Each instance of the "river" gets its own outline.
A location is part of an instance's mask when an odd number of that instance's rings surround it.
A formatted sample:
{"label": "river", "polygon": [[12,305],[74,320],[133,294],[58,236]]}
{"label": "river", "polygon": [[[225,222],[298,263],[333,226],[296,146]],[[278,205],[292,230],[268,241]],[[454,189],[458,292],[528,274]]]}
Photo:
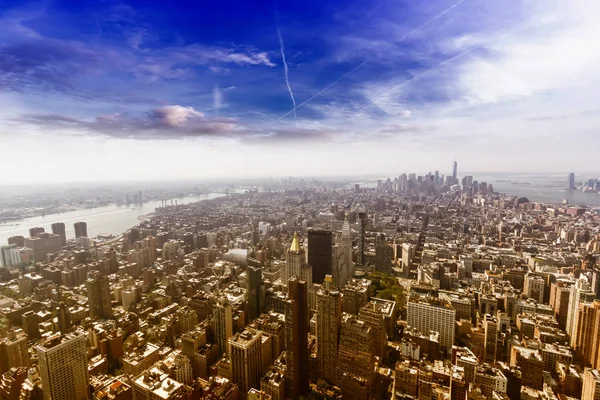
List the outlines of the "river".
{"label": "river", "polygon": [[[29,228],[38,227],[43,227],[46,232],[51,232],[51,224],[57,222],[65,222],[67,240],[74,237],[74,223],[80,221],[87,222],[88,237],[94,237],[100,234],[108,234],[119,235],[140,222],[139,217],[154,212],[156,208],[161,206],[161,200],[145,202],[140,205],[113,205],[102,207],[86,209],[29,218],[22,220],[0,224],[0,245],[6,245],[8,237],[19,235],[29,237]],[[210,193],[206,195],[188,196],[177,199],[178,205],[187,204],[203,200],[208,200],[224,196],[224,193]]]}

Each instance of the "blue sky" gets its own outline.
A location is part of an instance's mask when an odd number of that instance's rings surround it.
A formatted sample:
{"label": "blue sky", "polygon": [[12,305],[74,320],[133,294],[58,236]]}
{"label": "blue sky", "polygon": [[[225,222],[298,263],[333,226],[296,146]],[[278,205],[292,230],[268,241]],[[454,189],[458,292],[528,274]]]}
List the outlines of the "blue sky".
{"label": "blue sky", "polygon": [[347,1],[251,1],[203,2],[163,1],[0,1],[0,150],[0,164],[19,166],[19,173],[6,176],[7,181],[42,181],[175,178],[214,176],[396,174],[405,171],[445,170],[456,157],[464,171],[598,171],[599,120],[598,78],[600,28],[594,19],[600,12],[598,1],[523,0]]}

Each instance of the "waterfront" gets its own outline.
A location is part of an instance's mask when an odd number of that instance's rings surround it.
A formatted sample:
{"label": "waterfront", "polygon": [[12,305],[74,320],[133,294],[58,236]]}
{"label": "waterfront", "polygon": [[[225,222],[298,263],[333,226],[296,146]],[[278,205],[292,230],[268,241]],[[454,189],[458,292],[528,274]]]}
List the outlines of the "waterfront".
{"label": "waterfront", "polygon": [[[0,244],[5,245],[9,237],[19,235],[28,237],[30,227],[43,227],[46,232],[51,232],[51,224],[57,222],[65,222],[67,239],[74,238],[74,223],[80,221],[87,222],[88,236],[94,237],[100,234],[108,234],[119,235],[140,222],[139,217],[154,212],[156,208],[161,206],[161,201],[157,200],[138,205],[112,205],[108,206],[33,217],[18,221],[0,224]],[[178,204],[187,204],[203,200],[208,200],[224,196],[224,193],[210,193],[206,195],[187,196],[177,199]]]}
{"label": "waterfront", "polygon": [[[557,204],[562,203],[563,199],[567,199],[570,204],[589,206],[600,206],[600,194],[594,193],[585,193],[575,190],[570,192],[565,189],[567,182],[567,174],[536,174],[502,173],[488,173],[466,172],[465,175],[472,175],[475,181],[492,184],[495,192],[502,193],[511,196],[525,197],[530,201]],[[387,180],[387,176],[369,179],[363,178],[356,178],[349,184],[345,187],[352,188],[356,182],[363,188],[373,188],[377,187],[377,179]],[[582,180],[582,175],[576,175],[578,180]],[[590,175],[590,178],[598,175]]]}

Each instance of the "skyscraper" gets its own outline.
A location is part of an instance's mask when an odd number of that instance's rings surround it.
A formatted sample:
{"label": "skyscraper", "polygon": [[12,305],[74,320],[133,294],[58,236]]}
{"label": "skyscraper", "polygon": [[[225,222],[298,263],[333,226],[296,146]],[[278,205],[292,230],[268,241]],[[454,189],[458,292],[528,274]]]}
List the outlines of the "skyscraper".
{"label": "skyscraper", "polygon": [[317,370],[320,377],[332,383],[336,383],[336,370],[339,334],[342,312],[342,294],[334,288],[333,279],[330,275],[327,275],[321,289],[317,292],[316,297],[317,321],[316,327],[317,345]]}
{"label": "skyscraper", "polygon": [[284,307],[285,315],[285,345],[287,360],[286,383],[286,396],[295,399],[308,394],[308,367],[309,363],[308,350],[308,297],[307,282],[300,279],[294,275],[288,282],[288,298],[285,303]]}
{"label": "skyscraper", "polygon": [[75,224],[74,222],[75,237],[88,237],[87,228],[87,223],[85,222],[76,222]]}
{"label": "skyscraper", "polygon": [[262,331],[251,329],[247,329],[242,332],[234,335],[228,340],[228,348],[231,365],[231,378],[232,382],[238,385],[241,393],[247,393],[249,389],[254,388],[258,389],[260,386],[262,359],[261,345]]}
{"label": "skyscraper", "polygon": [[61,236],[62,246],[66,246],[66,233],[65,224],[61,222],[56,222],[51,225],[52,233]]}
{"label": "skyscraper", "polygon": [[223,354],[228,350],[228,340],[233,334],[233,321],[232,308],[227,299],[228,298],[223,298],[216,304],[215,304],[212,311],[213,315],[214,331],[216,344],[219,346],[220,353]]}
{"label": "skyscraper", "polygon": [[452,174],[453,184],[456,184],[457,182],[457,162],[455,161],[453,161],[452,168]]}
{"label": "skyscraper", "polygon": [[42,227],[34,227],[29,229],[29,235],[31,238],[39,236],[39,234],[46,232],[44,231],[46,230]]}
{"label": "skyscraper", "polygon": [[286,264],[282,267],[281,280],[283,284],[287,284],[288,280],[293,277],[296,276],[307,283],[308,287],[312,287],[312,268],[306,261],[305,249],[301,247],[297,236],[295,233],[290,247],[287,252],[286,259]]}
{"label": "skyscraper", "polygon": [[321,284],[324,280],[326,275],[332,274],[332,232],[327,230],[311,230],[308,231],[308,263],[312,268],[313,278],[313,282]]}
{"label": "skyscraper", "polygon": [[[345,220],[342,228],[341,243],[346,255],[346,267],[348,270],[348,279],[354,276],[354,267],[352,255],[353,252],[351,232],[348,218],[348,214],[346,214]],[[341,288],[347,282],[343,282],[343,284],[339,284]]]}
{"label": "skyscraper", "polygon": [[407,322],[410,327],[415,328],[422,333],[427,333],[431,331],[435,331],[439,332],[439,344],[447,353],[451,350],[454,343],[456,311],[448,301],[435,298],[418,298],[418,296],[409,300],[407,308]]}
{"label": "skyscraper", "polygon": [[357,264],[362,266],[364,263],[364,250],[365,240],[366,218],[366,213],[363,211],[358,213],[358,231],[359,229],[358,236],[359,234],[358,241],[358,249]]}
{"label": "skyscraper", "polygon": [[575,189],[575,174],[573,173],[569,173],[568,177],[567,186],[568,189],[571,190]]}
{"label": "skyscraper", "polygon": [[583,380],[583,387],[582,389],[581,400],[600,400],[600,372],[596,369],[592,369],[586,368],[584,373]]}
{"label": "skyscraper", "polygon": [[28,351],[28,338],[23,330],[19,329],[20,330],[12,330],[8,331],[7,336],[3,338],[0,338],[0,374],[5,372],[14,367],[30,367],[30,357]]}
{"label": "skyscraper", "polygon": [[373,353],[373,337],[371,328],[365,322],[350,314],[343,314],[340,330],[340,339],[337,363],[338,384],[342,391],[343,398],[356,399],[368,399],[373,383],[375,361]]}
{"label": "skyscraper", "polygon": [[96,271],[93,271],[88,273],[86,284],[87,289],[89,312],[91,318],[108,318],[112,317],[112,310],[111,301],[112,297],[110,287],[110,283],[108,277],[101,273]]}
{"label": "skyscraper", "polygon": [[77,331],[66,335],[55,335],[36,346],[38,357],[38,367],[42,383],[44,399],[61,400],[89,400],[88,385],[87,341],[84,333]]}
{"label": "skyscraper", "polygon": [[248,306],[248,320],[252,321],[260,315],[261,311],[261,302],[260,289],[262,281],[262,269],[258,267],[249,266],[246,271],[246,298]]}

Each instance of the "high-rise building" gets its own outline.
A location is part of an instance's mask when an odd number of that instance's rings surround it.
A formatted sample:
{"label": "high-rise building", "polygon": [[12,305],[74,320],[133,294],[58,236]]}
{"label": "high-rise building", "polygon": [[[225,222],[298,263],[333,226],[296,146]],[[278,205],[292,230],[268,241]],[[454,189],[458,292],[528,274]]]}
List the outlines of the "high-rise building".
{"label": "high-rise building", "polygon": [[364,265],[365,238],[366,222],[367,216],[365,212],[358,212],[358,246],[357,265]]}
{"label": "high-rise building", "polygon": [[89,396],[87,348],[87,341],[84,333],[77,331],[64,335],[56,335],[52,336],[35,347],[38,354],[38,367],[42,383],[44,399],[61,400],[88,400]]}
{"label": "high-rise building", "polygon": [[310,229],[307,234],[308,240],[308,264],[312,267],[313,279],[313,283],[322,284],[326,275],[332,274],[332,244],[333,246],[332,232],[327,230],[316,230]]}
{"label": "high-rise building", "polygon": [[37,236],[24,239],[24,245],[33,251],[33,258],[35,262],[40,262],[45,260],[46,255],[60,251],[62,247],[62,238],[58,235],[46,233],[39,233]]}
{"label": "high-rise building", "polygon": [[8,244],[10,245],[0,246],[0,266],[11,267],[19,264],[20,262],[18,259],[18,249],[17,245],[13,244]]}
{"label": "high-rise building", "polygon": [[339,334],[342,312],[342,294],[334,288],[332,277],[329,275],[325,277],[323,285],[316,295],[316,300],[317,322],[316,326],[317,346],[317,368],[319,377],[323,378],[332,383],[336,383],[336,369],[339,338]]}
{"label": "high-rise building", "polygon": [[391,273],[392,271],[392,262],[394,255],[394,250],[388,243],[385,234],[381,233],[376,236],[375,251],[376,249],[375,260],[375,270],[380,272]]}
{"label": "high-rise building", "polygon": [[293,277],[296,276],[307,283],[308,287],[312,288],[312,268],[306,261],[305,249],[301,247],[296,233],[294,237],[286,255],[286,264],[282,267],[281,280],[283,284],[287,284],[288,280]]}
{"label": "high-rise building", "polygon": [[457,162],[455,161],[453,161],[452,166],[452,174],[453,184],[456,184],[457,182]]}
{"label": "high-rise building", "polygon": [[373,336],[371,328],[363,321],[352,315],[344,313],[341,323],[340,332],[340,339],[337,364],[338,384],[341,388],[343,397],[351,399],[368,399],[372,389],[374,374],[375,360],[373,352]]}
{"label": "high-rise building", "polygon": [[81,237],[88,237],[87,227],[87,223],[85,222],[80,222],[82,221],[74,223],[75,238]]}
{"label": "high-rise building", "polygon": [[36,237],[40,234],[45,232],[45,229],[42,227],[34,227],[29,229],[29,236],[33,238],[34,237]]}
{"label": "high-rise building", "polygon": [[456,310],[446,300],[432,298],[426,299],[421,298],[417,295],[409,300],[407,307],[407,322],[410,327],[416,329],[423,334],[428,334],[432,331],[439,332],[439,344],[447,353],[451,350],[454,343]]}
{"label": "high-rise building", "polygon": [[249,266],[246,271],[246,299],[248,306],[248,320],[252,321],[258,317],[262,313],[261,297],[262,269],[258,267]]}
{"label": "high-rise building", "polygon": [[18,247],[24,247],[25,243],[24,240],[26,239],[22,236],[12,236],[8,238],[8,243],[9,245],[13,244],[17,246]]}
{"label": "high-rise building", "polygon": [[579,305],[576,328],[571,342],[574,349],[581,357],[585,366],[591,367],[596,369],[600,368],[600,300],[596,299],[593,303],[583,302]]}
{"label": "high-rise building", "polygon": [[288,280],[288,298],[285,302],[284,306],[285,316],[285,345],[287,361],[286,380],[286,396],[295,399],[308,395],[308,367],[309,363],[308,350],[308,293],[307,282],[295,276]]}
{"label": "high-rise building", "polygon": [[373,344],[373,348],[372,350],[373,354],[381,359],[384,355],[387,344],[387,336],[385,319],[378,305],[375,301],[370,301],[361,308],[359,314],[359,319],[365,322],[371,329]]}
{"label": "high-rise building", "polygon": [[234,334],[228,341],[228,349],[231,366],[231,379],[233,383],[237,384],[242,393],[246,393],[252,388],[260,388],[260,379],[262,375],[262,354],[261,350],[262,332],[258,330],[251,329],[247,329],[242,332]]}
{"label": "high-rise building", "polygon": [[585,277],[580,277],[571,288],[571,292],[569,302],[569,307],[566,324],[566,332],[571,338],[571,345],[574,346],[574,340],[577,334],[578,324],[578,315],[581,303],[590,303],[595,299],[596,295],[593,291],[590,290],[590,285]]}
{"label": "high-rise building", "polygon": [[586,368],[583,377],[583,385],[582,389],[581,400],[600,400],[600,372],[596,369]]}
{"label": "high-rise building", "polygon": [[228,340],[233,334],[233,321],[232,306],[226,298],[222,298],[214,306],[212,311],[213,317],[215,341],[219,348],[221,354],[225,354],[228,349]]}
{"label": "high-rise building", "polygon": [[5,338],[0,338],[0,374],[3,374],[12,368],[21,367],[30,367],[30,356],[28,352],[28,338],[23,330],[19,329],[20,330],[9,330]]}
{"label": "high-rise building", "polygon": [[[346,214],[344,223],[342,227],[341,244],[346,254],[346,264],[349,272],[348,279],[354,276],[354,267],[352,253],[353,253],[352,240],[352,236],[349,222],[348,218],[348,214]],[[346,282],[342,283],[345,284]]]}
{"label": "high-rise building", "polygon": [[66,246],[66,231],[65,224],[61,222],[56,222],[51,225],[51,229],[53,234],[59,235],[61,238],[62,246]]}
{"label": "high-rise building", "polygon": [[496,362],[498,349],[497,347],[498,343],[499,331],[498,326],[498,322],[496,318],[488,314],[486,314],[483,322],[485,339],[484,345],[485,357],[486,362],[492,365]]}
{"label": "high-rise building", "polygon": [[573,173],[569,173],[567,183],[567,189],[571,190],[575,189],[575,174]]}
{"label": "high-rise building", "polygon": [[111,303],[112,297],[109,280],[107,276],[97,271],[88,272],[86,284],[88,300],[89,312],[91,318],[112,318],[112,308]]}
{"label": "high-rise building", "polygon": [[524,288],[523,290],[527,297],[535,300],[540,304],[544,303],[544,296],[545,282],[543,278],[539,276],[531,274],[526,274],[524,282]]}

